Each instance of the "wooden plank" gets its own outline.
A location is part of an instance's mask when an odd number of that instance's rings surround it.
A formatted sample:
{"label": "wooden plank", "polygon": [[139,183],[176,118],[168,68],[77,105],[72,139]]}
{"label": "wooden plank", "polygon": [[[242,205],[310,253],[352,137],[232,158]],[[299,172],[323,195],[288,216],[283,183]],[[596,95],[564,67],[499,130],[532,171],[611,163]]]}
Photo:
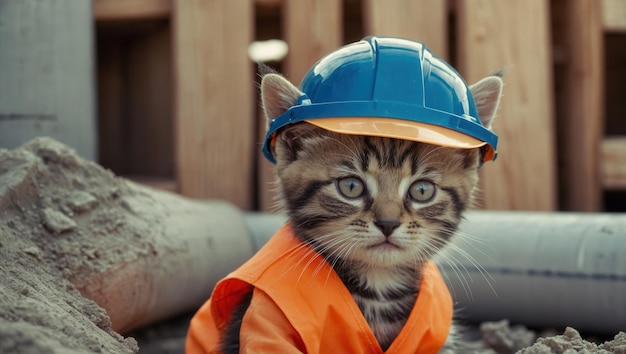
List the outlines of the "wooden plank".
{"label": "wooden plank", "polygon": [[369,35],[402,37],[423,42],[439,57],[448,59],[448,23],[447,2],[439,0],[367,0],[363,3],[365,35]]}
{"label": "wooden plank", "polygon": [[174,106],[177,178],[179,182],[180,193],[192,197],[225,199],[244,209],[250,209],[252,198],[252,146],[256,137],[253,121],[253,67],[247,56],[247,47],[252,40],[252,1],[185,0],[173,2],[174,66]]}
{"label": "wooden plank", "polygon": [[602,183],[607,189],[618,190],[626,190],[626,137],[609,137],[604,139],[601,146]]}
{"label": "wooden plank", "polygon": [[602,9],[602,17],[603,27],[605,31],[610,32],[626,32],[626,0],[603,0],[601,5]]}
{"label": "wooden plank", "polygon": [[[284,0],[282,12],[283,22],[283,39],[289,44],[289,52],[284,61],[284,74],[293,84],[298,85],[305,74],[316,61],[341,46],[342,42],[342,0]],[[273,166],[269,163],[259,154],[258,200],[260,209],[266,211],[276,210],[274,202],[275,192],[273,187],[274,175]],[[260,122],[258,135],[261,142],[265,131],[264,117],[259,113]]]}
{"label": "wooden plank", "polygon": [[493,128],[500,138],[498,147],[499,157],[496,162],[485,165],[482,169],[483,207],[487,209],[530,210],[554,210],[556,206],[556,181],[555,163],[551,57],[550,52],[549,9],[547,0],[458,0],[457,5],[457,29],[458,67],[468,82],[475,82],[486,75],[502,68],[511,68],[505,78],[505,90],[499,113]]}
{"label": "wooden plank", "polygon": [[285,60],[285,73],[294,84],[299,84],[304,75],[313,64],[323,56],[338,48],[342,43],[342,1],[338,0],[285,0],[283,11],[284,30],[282,35],[289,45],[289,53]]}
{"label": "wooden plank", "polygon": [[553,0],[553,13],[561,15],[555,22],[554,41],[564,59],[558,64],[556,73],[557,89],[556,110],[557,114],[560,170],[561,209],[573,211],[600,211],[602,207],[602,187],[600,177],[600,145],[604,128],[603,120],[604,114],[603,108],[605,103],[603,78],[604,68],[603,54],[604,52],[600,2],[593,0]]}
{"label": "wooden plank", "polygon": [[172,0],[93,0],[93,12],[94,18],[98,21],[125,20],[158,19],[169,18],[172,11]]}

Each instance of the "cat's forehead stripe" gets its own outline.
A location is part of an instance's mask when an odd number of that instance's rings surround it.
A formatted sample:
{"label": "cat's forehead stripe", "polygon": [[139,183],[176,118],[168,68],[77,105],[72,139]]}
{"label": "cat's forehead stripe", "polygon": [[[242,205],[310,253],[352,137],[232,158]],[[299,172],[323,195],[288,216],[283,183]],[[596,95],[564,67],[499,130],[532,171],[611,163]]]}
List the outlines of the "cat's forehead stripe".
{"label": "cat's forehead stripe", "polygon": [[376,167],[380,169],[389,168],[401,168],[408,164],[414,174],[417,167],[418,155],[420,151],[418,143],[396,139],[367,137],[362,137],[363,141],[364,153],[360,154],[361,165],[369,170]]}

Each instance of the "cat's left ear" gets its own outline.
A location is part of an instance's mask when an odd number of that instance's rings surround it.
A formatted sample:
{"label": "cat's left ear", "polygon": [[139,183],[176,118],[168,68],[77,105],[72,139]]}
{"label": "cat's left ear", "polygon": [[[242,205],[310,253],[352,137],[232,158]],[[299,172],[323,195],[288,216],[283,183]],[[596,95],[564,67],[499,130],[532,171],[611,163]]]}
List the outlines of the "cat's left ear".
{"label": "cat's left ear", "polygon": [[262,106],[266,119],[266,126],[274,119],[282,114],[297,103],[298,99],[303,93],[295,86],[284,77],[277,73],[270,73],[263,75],[260,86]]}
{"label": "cat's left ear", "polygon": [[495,75],[486,77],[469,87],[471,91],[478,110],[479,116],[484,127],[490,130],[498,107],[502,93],[503,83],[499,73]]}

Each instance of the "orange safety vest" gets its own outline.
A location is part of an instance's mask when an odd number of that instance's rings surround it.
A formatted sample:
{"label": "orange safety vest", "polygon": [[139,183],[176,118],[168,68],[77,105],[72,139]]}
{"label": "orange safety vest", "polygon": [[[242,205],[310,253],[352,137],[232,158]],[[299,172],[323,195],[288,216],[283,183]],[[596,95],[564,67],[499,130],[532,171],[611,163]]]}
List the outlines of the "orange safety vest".
{"label": "orange safety vest", "polygon": [[[261,250],[247,262],[218,283],[210,299],[200,308],[191,321],[186,343],[186,354],[209,353],[218,353],[220,333],[226,328],[232,312],[243,296],[253,288],[252,301],[243,319],[240,335],[240,353],[383,353],[374,335],[348,290],[329,264],[311,248],[302,244],[297,238],[289,225],[284,225]],[[449,291],[435,264],[427,261],[424,268],[418,298],[405,326],[385,353],[436,353],[446,341],[451,326],[453,306]]]}

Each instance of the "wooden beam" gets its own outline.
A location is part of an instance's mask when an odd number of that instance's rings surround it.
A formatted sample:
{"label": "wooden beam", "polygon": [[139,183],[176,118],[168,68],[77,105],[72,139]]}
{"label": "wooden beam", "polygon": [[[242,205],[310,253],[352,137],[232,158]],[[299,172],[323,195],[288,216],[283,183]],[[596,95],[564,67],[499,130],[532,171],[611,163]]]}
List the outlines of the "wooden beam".
{"label": "wooden beam", "polygon": [[156,19],[169,18],[172,10],[172,0],[93,0],[93,11],[96,21],[123,20]]}
{"label": "wooden beam", "polygon": [[289,53],[285,60],[285,72],[293,83],[297,85],[311,66],[323,56],[338,48],[342,43],[342,0],[285,0],[283,10],[283,18],[284,26],[283,37],[289,45]]}
{"label": "wooden beam", "polygon": [[255,125],[253,121],[253,66],[247,56],[247,48],[253,37],[253,6],[251,1],[193,0],[173,2],[174,108],[177,178],[182,195],[193,197],[225,199],[244,209],[250,209],[252,205],[253,161],[253,145],[256,140]]}
{"label": "wooden beam", "polygon": [[559,155],[560,164],[561,208],[572,211],[600,211],[602,207],[602,187],[600,177],[600,146],[604,128],[604,86],[603,81],[604,65],[603,58],[604,52],[600,2],[593,0],[553,0],[553,12],[561,16],[555,23],[555,42],[562,51],[564,59],[557,68],[557,99]]}
{"label": "wooden beam", "polygon": [[[284,74],[293,84],[298,85],[305,74],[314,63],[325,55],[338,48],[342,43],[342,0],[283,0],[282,16],[283,22],[283,39],[289,44],[289,52],[284,61]],[[273,166],[259,154],[259,179],[258,184],[259,198],[259,209],[267,211],[275,210],[273,202],[275,193],[272,182],[274,178]],[[260,125],[259,137],[264,136],[265,126],[264,117],[259,113]]]}
{"label": "wooden beam", "polygon": [[439,57],[448,59],[448,7],[446,1],[436,0],[366,0],[363,4],[365,35],[392,36],[407,38],[423,42],[428,47]]}
{"label": "wooden beam", "polygon": [[626,190],[626,137],[608,137],[603,140],[601,150],[602,180],[603,185],[608,189],[621,190]]}
{"label": "wooden beam", "polygon": [[612,32],[626,32],[626,1],[622,0],[601,0],[602,13],[602,17],[603,27],[605,31]]}
{"label": "wooden beam", "polygon": [[549,8],[547,0],[458,0],[457,5],[457,28],[458,66],[460,71],[469,82],[475,82],[488,74],[503,68],[510,68],[504,79],[505,83],[504,94],[494,128],[500,139],[498,147],[499,157],[497,161],[485,165],[482,170],[483,207],[487,209],[528,210],[556,210],[556,184],[552,69],[549,22]]}

